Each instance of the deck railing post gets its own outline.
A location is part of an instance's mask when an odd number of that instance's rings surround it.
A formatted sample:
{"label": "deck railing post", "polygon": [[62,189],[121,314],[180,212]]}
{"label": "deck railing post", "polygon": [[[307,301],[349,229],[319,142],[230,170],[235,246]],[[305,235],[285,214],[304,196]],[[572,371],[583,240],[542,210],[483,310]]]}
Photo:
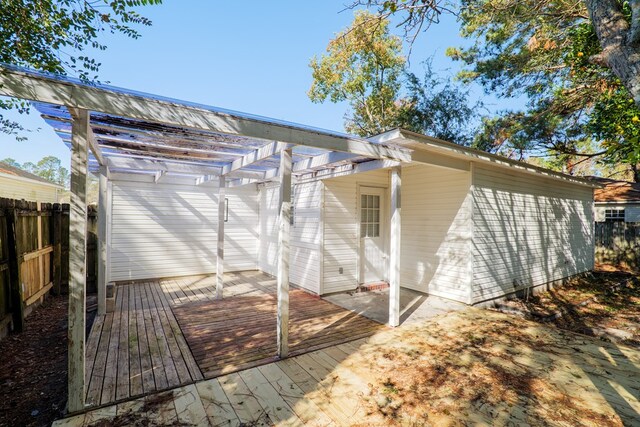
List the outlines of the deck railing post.
{"label": "deck railing post", "polygon": [[284,359],[288,354],[289,310],[289,258],[290,250],[289,246],[290,236],[291,202],[291,182],[292,160],[292,149],[281,150],[280,157],[279,177],[280,179],[280,201],[277,270],[277,356]]}
{"label": "deck railing post", "polygon": [[89,129],[89,114],[88,110],[74,109],[73,114],[72,135],[71,172],[69,266],[70,278],[69,286],[68,327],[68,411],[72,413],[83,410],[85,406],[85,337],[86,319],[85,315],[86,305],[86,242],[87,212],[86,195],[88,162],[87,141]]}
{"label": "deck railing post", "polygon": [[390,234],[390,252],[389,275],[390,286],[389,297],[389,325],[393,327],[398,326],[400,322],[400,274],[401,252],[401,167],[395,167],[391,169],[391,211]]}
{"label": "deck railing post", "polygon": [[223,299],[224,281],[224,251],[225,229],[224,225],[225,221],[225,210],[227,209],[225,201],[225,191],[226,181],[225,176],[221,175],[219,179],[218,206],[217,237],[217,250],[216,273],[216,299]]}

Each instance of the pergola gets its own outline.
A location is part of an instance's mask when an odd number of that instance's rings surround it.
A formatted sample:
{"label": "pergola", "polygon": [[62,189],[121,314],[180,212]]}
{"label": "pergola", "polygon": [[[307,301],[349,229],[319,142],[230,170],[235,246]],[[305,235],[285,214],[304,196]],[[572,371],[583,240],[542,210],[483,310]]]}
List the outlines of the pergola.
{"label": "pergola", "polygon": [[165,98],[98,84],[89,84],[71,78],[47,74],[0,63],[0,94],[32,101],[35,107],[71,149],[70,266],[68,340],[69,366],[69,412],[77,412],[85,408],[86,216],[87,212],[86,193],[88,171],[99,175],[99,257],[98,308],[100,315],[106,310],[107,220],[110,210],[107,184],[111,173],[120,172],[152,175],[157,183],[167,175],[191,177],[195,186],[214,180],[219,182],[216,279],[216,297],[222,298],[224,282],[224,188],[268,181],[279,181],[280,187],[278,252],[277,259],[277,348],[279,358],[288,355],[289,282],[289,246],[292,179],[335,176],[391,167],[390,304],[389,325],[399,325],[400,219],[401,164],[412,161],[411,150],[357,137],[229,110]]}

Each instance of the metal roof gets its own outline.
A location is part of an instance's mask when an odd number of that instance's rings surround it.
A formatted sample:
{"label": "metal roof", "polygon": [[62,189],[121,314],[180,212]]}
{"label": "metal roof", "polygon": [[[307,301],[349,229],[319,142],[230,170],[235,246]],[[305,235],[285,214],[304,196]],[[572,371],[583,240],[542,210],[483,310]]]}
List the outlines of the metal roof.
{"label": "metal roof", "polygon": [[[224,174],[230,179],[249,178],[257,182],[276,178],[280,160],[279,151],[284,147],[293,147],[294,176],[335,168],[355,167],[359,163],[381,159],[396,161],[410,161],[410,150],[341,133],[216,107],[193,103],[101,84],[88,83],[66,76],[55,75],[0,63],[0,94],[31,100],[44,119],[67,145],[71,145],[72,114],[76,108],[88,110],[94,140],[99,151],[98,156],[90,155],[89,169],[95,172],[99,167],[98,161],[102,156],[112,172],[161,173],[200,176]],[[246,162],[244,156],[255,157]],[[268,147],[275,147],[272,153]]]}

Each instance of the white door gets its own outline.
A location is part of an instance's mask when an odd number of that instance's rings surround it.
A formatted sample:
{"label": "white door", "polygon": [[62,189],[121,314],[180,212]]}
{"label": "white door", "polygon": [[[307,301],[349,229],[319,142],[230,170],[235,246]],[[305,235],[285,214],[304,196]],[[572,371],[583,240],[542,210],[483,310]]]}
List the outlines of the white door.
{"label": "white door", "polygon": [[360,220],[360,282],[367,283],[386,280],[386,242],[385,199],[385,189],[369,187],[360,187],[360,198],[359,202]]}

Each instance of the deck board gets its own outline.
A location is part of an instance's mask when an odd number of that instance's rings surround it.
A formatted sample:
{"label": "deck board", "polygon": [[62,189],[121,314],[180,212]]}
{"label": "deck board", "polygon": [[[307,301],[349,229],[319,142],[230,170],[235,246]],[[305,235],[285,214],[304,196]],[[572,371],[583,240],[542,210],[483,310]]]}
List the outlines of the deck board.
{"label": "deck board", "polygon": [[[198,363],[207,378],[255,366],[273,361],[276,353],[276,300],[271,292],[260,295],[248,296],[178,305],[173,308],[176,317]],[[371,335],[385,327],[384,326],[327,302],[298,289],[292,289],[290,293],[290,354],[295,355]]]}
{"label": "deck board", "polygon": [[[91,406],[108,404],[194,383],[205,378],[212,378],[276,361],[276,312],[275,279],[260,272],[239,272],[225,275],[225,299],[215,300],[216,275],[207,275],[143,281],[116,285],[116,311],[97,318],[88,340],[87,353],[87,404]],[[290,293],[290,354],[296,355],[372,335],[384,326],[332,304],[299,289],[292,289]],[[272,389],[263,383],[257,390],[246,384],[241,376],[223,377],[216,388],[203,389],[203,393],[220,393],[220,386],[240,388],[267,400],[241,415],[205,407],[208,418],[224,418],[232,424],[245,420],[260,421],[289,419],[295,424],[318,409],[311,404],[301,409],[286,407],[287,400],[268,401]],[[257,371],[254,376],[265,382],[265,376]],[[179,418],[191,416],[182,411]]]}

